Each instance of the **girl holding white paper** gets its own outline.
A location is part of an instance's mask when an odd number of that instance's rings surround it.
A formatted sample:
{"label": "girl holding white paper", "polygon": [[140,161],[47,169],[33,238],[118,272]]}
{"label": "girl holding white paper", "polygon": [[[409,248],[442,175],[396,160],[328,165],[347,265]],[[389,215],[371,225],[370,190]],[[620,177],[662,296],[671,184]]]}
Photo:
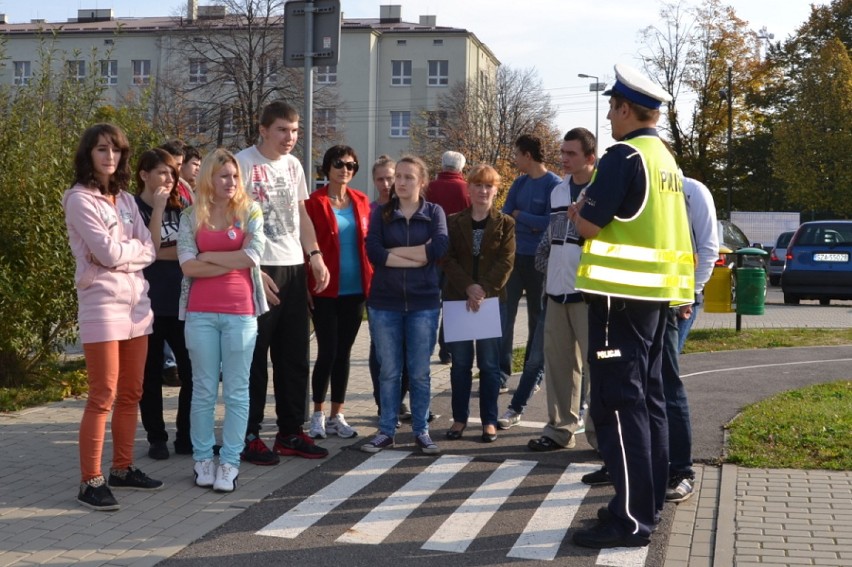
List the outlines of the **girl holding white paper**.
{"label": "girl holding white paper", "polygon": [[[486,298],[500,298],[501,318],[505,316],[505,286],[512,271],[515,252],[515,223],[512,217],[500,212],[492,206],[500,184],[500,175],[489,165],[477,165],[471,170],[467,181],[472,206],[448,218],[449,248],[442,265],[446,278],[443,301],[465,301],[468,311],[477,312]],[[501,376],[499,364],[501,337],[487,339],[447,342],[447,346],[452,358],[451,376],[453,424],[446,434],[447,440],[461,439],[469,417],[474,347],[480,375],[480,415],[482,423],[482,442],[493,442],[497,439],[498,399]]]}

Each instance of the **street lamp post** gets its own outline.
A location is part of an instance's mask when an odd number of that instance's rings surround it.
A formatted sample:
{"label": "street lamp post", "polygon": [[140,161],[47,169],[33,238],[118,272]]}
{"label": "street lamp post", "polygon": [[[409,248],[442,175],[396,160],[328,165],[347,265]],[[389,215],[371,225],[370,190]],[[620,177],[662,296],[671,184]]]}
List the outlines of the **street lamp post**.
{"label": "street lamp post", "polygon": [[[581,73],[577,75],[580,78],[590,78],[595,80],[595,82],[590,84],[589,88],[590,92],[598,93],[605,90],[605,83],[601,83],[598,76]],[[595,94],[595,130],[596,148],[599,147],[598,134],[599,110],[599,95]]]}
{"label": "street lamp post", "polygon": [[727,85],[720,93],[727,102],[727,116],[728,120],[727,137],[727,186],[727,219],[731,220],[732,202],[732,185],[733,177],[732,173],[733,157],[732,138],[733,122],[733,113],[732,70],[732,66],[729,65],[727,71]]}

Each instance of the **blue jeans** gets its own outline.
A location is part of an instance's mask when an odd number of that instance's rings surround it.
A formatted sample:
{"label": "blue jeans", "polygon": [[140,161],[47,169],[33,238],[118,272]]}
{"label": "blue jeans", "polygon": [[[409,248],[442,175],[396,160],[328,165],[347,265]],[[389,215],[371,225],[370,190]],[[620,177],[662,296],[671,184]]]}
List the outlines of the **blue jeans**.
{"label": "blue jeans", "polygon": [[683,352],[684,345],[688,335],[698,315],[701,308],[701,302],[697,301],[693,305],[692,316],[688,319],[678,319],[677,325],[678,327],[678,348],[677,352],[678,354]]}
{"label": "blue jeans", "polygon": [[506,378],[512,374],[512,364],[514,329],[515,321],[520,300],[524,292],[527,298],[528,332],[526,347],[525,363],[533,353],[533,342],[535,331],[541,311],[544,275],[534,268],[534,255],[525,255],[515,254],[513,270],[506,285],[507,299],[506,304],[507,316],[502,322],[502,345],[500,367]]}
{"label": "blue jeans", "polygon": [[675,350],[678,344],[678,329],[677,308],[669,308],[666,313],[666,322],[663,341],[662,362],[661,372],[666,405],[666,411],[669,433],[669,466],[671,475],[693,475],[691,450],[692,446],[691,421],[686,391],[679,374],[678,352]]}
{"label": "blue jeans", "polygon": [[527,358],[517,387],[508,407],[519,414],[523,412],[533,393],[535,386],[541,382],[544,370],[544,351],[543,347],[544,337],[544,325],[546,314],[546,300],[543,305],[535,328],[530,352]]}
{"label": "blue jeans", "polygon": [[[480,372],[479,391],[480,418],[483,425],[497,425],[499,389],[502,375],[499,364],[502,337],[475,341],[462,341],[446,343],[446,347],[452,358],[451,373],[452,409],[454,422],[466,424],[470,414],[469,409],[472,385],[472,369],[475,349],[477,366]],[[505,317],[505,303],[500,303],[501,319]]]}
{"label": "blue jeans", "polygon": [[[431,309],[405,312],[368,308],[368,321],[380,369],[379,374],[381,411],[379,426],[380,432],[393,438],[395,433],[400,402],[401,378],[403,366],[407,367],[409,378],[409,393],[412,416],[412,426],[415,436],[429,431],[427,423],[430,404],[430,359],[436,343],[440,309]],[[403,341],[405,345],[405,356],[403,359]]]}
{"label": "blue jeans", "polygon": [[239,467],[241,452],[243,448],[249,409],[249,375],[253,352],[257,336],[257,320],[255,316],[194,312],[189,312],[186,317],[185,336],[193,371],[193,389],[190,419],[190,433],[193,449],[193,458],[197,461],[212,459],[215,440],[215,405],[218,397],[220,368],[222,375],[222,390],[225,409],[220,456],[220,462]]}

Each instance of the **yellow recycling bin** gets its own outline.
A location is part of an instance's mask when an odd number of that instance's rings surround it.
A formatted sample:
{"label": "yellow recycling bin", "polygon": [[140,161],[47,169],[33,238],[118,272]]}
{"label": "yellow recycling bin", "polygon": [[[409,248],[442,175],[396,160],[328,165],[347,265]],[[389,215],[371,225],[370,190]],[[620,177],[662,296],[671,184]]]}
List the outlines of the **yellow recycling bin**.
{"label": "yellow recycling bin", "polygon": [[713,271],[704,288],[704,303],[703,308],[705,312],[712,313],[730,313],[734,311],[732,304],[732,268],[723,265],[714,267]]}

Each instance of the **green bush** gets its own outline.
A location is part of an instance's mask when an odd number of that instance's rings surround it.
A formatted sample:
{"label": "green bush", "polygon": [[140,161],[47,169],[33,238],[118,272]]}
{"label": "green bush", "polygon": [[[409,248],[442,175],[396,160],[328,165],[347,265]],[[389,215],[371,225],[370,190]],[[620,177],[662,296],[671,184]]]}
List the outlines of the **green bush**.
{"label": "green bush", "polygon": [[[136,152],[141,151],[157,138],[145,117],[145,97],[117,110],[102,103],[104,88],[95,74],[81,83],[67,78],[65,57],[59,56],[50,38],[46,37],[41,44],[39,59],[30,84],[21,86],[4,86],[0,91],[0,110],[3,126],[0,130],[0,238],[0,336],[0,387],[30,383],[64,346],[76,338],[76,296],[73,279],[74,263],[68,244],[61,198],[73,180],[73,155],[82,131],[92,124],[109,118],[126,130]],[[91,55],[90,69],[97,69],[95,62],[105,56],[94,51]],[[68,59],[80,58],[78,54],[68,54]]]}

